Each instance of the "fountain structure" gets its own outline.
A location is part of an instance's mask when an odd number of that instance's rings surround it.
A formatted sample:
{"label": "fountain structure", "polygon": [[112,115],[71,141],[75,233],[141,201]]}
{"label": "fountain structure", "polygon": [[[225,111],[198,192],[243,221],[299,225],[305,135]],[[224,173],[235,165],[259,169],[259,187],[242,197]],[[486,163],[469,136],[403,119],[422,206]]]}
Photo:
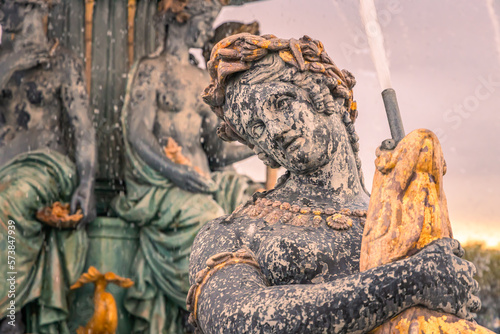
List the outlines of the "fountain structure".
{"label": "fountain structure", "polygon": [[[125,183],[125,174],[134,170],[126,167],[126,150],[121,119],[126,93],[127,76],[134,63],[142,59],[156,57],[165,49],[168,27],[177,24],[181,30],[189,27],[189,33],[197,36],[201,44],[212,36],[211,23],[223,5],[232,4],[228,1],[189,1],[167,1],[148,0],[110,1],[74,1],[10,0],[1,3],[3,36],[0,52],[2,59],[0,74],[18,83],[24,81],[20,72],[32,68],[47,74],[47,79],[40,76],[25,83],[31,89],[19,104],[27,107],[14,109],[11,116],[2,109],[0,124],[0,166],[16,156],[16,163],[3,167],[0,191],[11,187],[16,195],[22,185],[8,175],[22,166],[48,166],[48,172],[33,186],[32,203],[20,208],[23,214],[12,214],[13,201],[12,192],[3,194],[1,212],[6,228],[2,244],[7,241],[8,220],[17,221],[18,233],[29,233],[20,226],[26,222],[38,228],[37,247],[30,248],[19,240],[18,254],[37,261],[60,260],[50,267],[39,265],[25,268],[29,283],[22,299],[17,299],[17,328],[2,327],[2,331],[24,332],[23,323],[28,332],[51,333],[73,332],[79,327],[84,327],[93,315],[93,286],[87,285],[70,293],[67,289],[91,265],[103,272],[112,272],[119,276],[137,280],[134,274],[144,272],[134,267],[134,259],[141,248],[141,228],[136,221],[118,216],[124,212],[110,206],[113,198],[119,198],[120,193],[129,195],[134,185]],[[159,329],[140,323],[157,317],[152,314],[133,315],[124,307],[127,291],[117,286],[108,286],[108,291],[115,297],[117,308],[117,333],[130,333],[130,328],[137,326],[154,334]],[[208,154],[202,167],[216,168],[253,154],[249,149],[240,147],[235,150],[242,153],[228,160]],[[242,178],[239,195],[225,197],[225,207],[215,206],[214,214],[221,214],[242,200],[250,180]],[[46,118],[30,111],[42,110],[48,106],[44,99],[60,92],[63,103]],[[45,146],[56,151],[55,158],[44,154],[21,156],[18,143],[25,140],[27,152]],[[185,331],[181,314],[178,322],[168,319],[166,311],[162,324],[169,333]],[[3,89],[0,103],[4,109],[7,102],[16,99],[17,90]],[[76,86],[59,88],[51,80],[50,73],[56,73],[53,78]],[[165,158],[175,160],[178,166],[191,171],[198,161],[190,168],[162,150]],[[189,252],[189,239],[196,235],[194,230],[177,252]],[[20,177],[32,183],[33,170],[25,170]],[[177,293],[183,301],[188,288],[186,282]],[[42,308],[38,296],[40,289],[48,294]],[[39,136],[39,127],[48,121],[46,136]],[[203,181],[210,186],[221,185],[222,176],[216,180]],[[200,217],[192,219],[193,224],[202,226],[207,219]],[[192,158],[188,142],[182,152],[184,157]],[[179,47],[186,50],[186,61],[190,58],[183,41],[177,41]],[[57,156],[60,142],[64,144],[63,156]],[[193,92],[188,100],[198,100],[198,93]],[[204,79],[204,71],[198,70],[200,84]],[[171,279],[187,282],[187,275]],[[16,136],[18,130],[24,130],[28,135]],[[162,250],[155,256],[164,258],[166,250]],[[54,186],[43,193],[43,184]],[[23,255],[23,248],[32,250],[31,254]],[[50,271],[37,273],[37,267]],[[56,294],[50,283],[62,292]],[[238,6],[246,1],[232,1]],[[203,192],[212,193],[213,189],[206,188]],[[6,61],[7,54],[12,60],[12,64]],[[27,52],[20,56],[23,46]],[[219,146],[211,148],[216,154]],[[209,18],[199,14],[210,13]],[[194,174],[202,181],[204,176]],[[171,34],[170,45],[175,42]],[[222,200],[223,194],[214,197]],[[199,132],[193,125],[190,129]]]}

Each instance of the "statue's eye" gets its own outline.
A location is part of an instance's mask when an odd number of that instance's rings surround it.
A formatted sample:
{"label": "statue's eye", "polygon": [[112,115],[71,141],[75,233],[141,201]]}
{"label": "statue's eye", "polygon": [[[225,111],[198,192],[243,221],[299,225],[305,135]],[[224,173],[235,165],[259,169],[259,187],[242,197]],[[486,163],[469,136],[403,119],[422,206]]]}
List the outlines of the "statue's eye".
{"label": "statue's eye", "polygon": [[275,95],[274,106],[276,110],[284,110],[289,108],[292,101],[297,98],[297,94],[291,90],[280,95]]}
{"label": "statue's eye", "polygon": [[263,133],[265,129],[265,124],[261,121],[260,120],[253,123],[250,128],[250,132],[251,136],[255,138],[259,138]]}
{"label": "statue's eye", "polygon": [[281,95],[276,99],[275,104],[276,109],[281,110],[282,110],[288,107],[291,99],[291,97],[287,95]]}

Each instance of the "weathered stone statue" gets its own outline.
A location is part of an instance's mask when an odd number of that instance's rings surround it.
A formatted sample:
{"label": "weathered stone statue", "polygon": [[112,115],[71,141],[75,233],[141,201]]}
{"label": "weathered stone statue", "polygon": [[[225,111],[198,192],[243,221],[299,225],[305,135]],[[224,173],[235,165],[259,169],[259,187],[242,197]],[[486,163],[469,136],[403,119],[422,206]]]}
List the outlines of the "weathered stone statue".
{"label": "weathered stone statue", "polygon": [[[19,310],[30,301],[38,315],[41,333],[66,333],[67,329],[64,323],[68,310],[66,297],[68,288],[79,276],[83,268],[87,246],[87,240],[84,230],[61,230],[47,226],[35,219],[36,211],[57,201],[70,203],[72,213],[80,209],[83,215],[82,224],[91,221],[95,215],[93,195],[95,163],[95,135],[88,113],[88,102],[82,63],[73,53],[62,48],[57,41],[49,41],[45,34],[43,20],[48,5],[43,1],[25,0],[7,0],[0,3],[0,14],[3,31],[0,49],[0,219],[1,225],[0,248],[5,256],[0,257],[0,268],[4,273],[15,272],[16,291],[12,296],[6,283],[0,286],[0,319],[10,314],[7,307],[14,299],[17,311],[15,327],[7,324],[12,318],[5,319],[0,326],[2,333],[23,333]],[[65,129],[71,134],[72,140],[68,142],[64,138]],[[73,149],[76,165],[67,155]],[[7,249],[12,250],[12,258],[8,258]]]}
{"label": "weathered stone statue", "polygon": [[358,156],[358,140],[353,123],[357,116],[356,105],[351,96],[355,78],[347,71],[338,69],[326,53],[321,42],[305,37],[299,40],[241,34],[224,39],[215,46],[208,67],[212,80],[204,95],[205,100],[223,121],[219,133],[224,140],[237,140],[248,145],[268,164],[286,167],[287,172],[274,189],[257,195],[230,215],[219,218],[205,225],[199,233],[192,247],[190,270],[191,287],[187,301],[191,322],[204,333],[366,333],[409,307],[419,305],[471,319],[479,306],[475,296],[479,288],[473,278],[474,266],[458,256],[463,252],[458,242],[448,238],[436,240],[413,256],[360,272],[359,265],[361,241],[369,197],[364,190]]}
{"label": "weathered stone statue", "polygon": [[126,195],[119,196],[112,205],[120,218],[141,227],[140,249],[135,258],[133,267],[137,268],[136,276],[131,278],[136,284],[127,291],[125,307],[136,319],[133,332],[150,333],[182,333],[187,323],[185,300],[189,288],[188,273],[188,263],[192,241],[203,224],[222,215],[233,211],[235,207],[249,198],[249,179],[230,171],[212,172],[217,168],[229,165],[255,154],[245,146],[236,146],[221,142],[216,134],[219,120],[203,102],[200,95],[209,80],[207,72],[191,64],[189,60],[189,48],[200,48],[212,35],[212,24],[222,6],[218,1],[193,0],[189,1],[162,1],[159,6],[159,36],[164,36],[164,47],[156,54],[139,60],[133,67],[130,74],[122,117],[126,162]]}
{"label": "weathered stone statue", "polygon": [[256,20],[248,24],[240,22],[234,21],[224,22],[214,29],[213,37],[208,40],[204,45],[202,50],[202,54],[206,65],[210,59],[211,52],[214,46],[220,41],[225,38],[235,34],[244,33],[249,33],[253,35],[260,35],[259,28],[259,24]]}

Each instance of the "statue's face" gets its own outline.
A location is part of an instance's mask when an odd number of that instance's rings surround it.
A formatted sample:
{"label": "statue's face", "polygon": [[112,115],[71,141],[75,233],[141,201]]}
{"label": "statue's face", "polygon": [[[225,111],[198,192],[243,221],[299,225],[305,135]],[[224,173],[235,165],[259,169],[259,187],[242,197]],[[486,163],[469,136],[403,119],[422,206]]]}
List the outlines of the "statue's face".
{"label": "statue's face", "polygon": [[0,9],[0,23],[2,26],[2,31],[6,33],[17,33],[22,30],[25,13],[27,9],[26,6],[22,6],[14,3],[10,1],[8,1],[2,5]]}
{"label": "statue's face", "polygon": [[297,174],[303,174],[312,172],[328,163],[333,157],[338,145],[338,139],[335,135],[336,131],[346,131],[336,115],[329,116],[316,112],[306,91],[290,83],[278,82],[265,83],[248,85],[237,83],[228,88],[226,97],[225,112],[228,122],[234,126],[238,132],[243,133],[248,142],[256,146],[286,169]]}
{"label": "statue's face", "polygon": [[192,14],[192,15],[188,21],[188,37],[186,43],[189,47],[194,48],[202,48],[207,41],[213,37],[213,30],[212,26],[221,9],[221,5],[217,2],[213,2],[211,6],[206,6],[204,11],[201,13]]}

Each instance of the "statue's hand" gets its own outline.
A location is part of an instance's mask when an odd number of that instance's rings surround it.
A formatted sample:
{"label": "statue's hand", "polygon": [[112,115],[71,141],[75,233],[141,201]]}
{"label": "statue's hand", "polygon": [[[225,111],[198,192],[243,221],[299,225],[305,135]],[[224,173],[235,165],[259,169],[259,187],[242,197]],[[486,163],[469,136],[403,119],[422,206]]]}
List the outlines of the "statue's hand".
{"label": "statue's hand", "polygon": [[73,214],[80,208],[84,216],[80,223],[84,225],[94,220],[96,216],[96,212],[94,195],[93,186],[91,182],[81,183],[76,190],[73,195],[71,201],[71,213]]}
{"label": "statue's hand", "polygon": [[190,192],[197,193],[212,193],[216,191],[216,185],[212,180],[201,175],[191,167],[187,166],[178,166],[178,168],[170,175],[169,179],[180,188]]}
{"label": "statue's hand", "polygon": [[478,282],[473,278],[476,272],[476,268],[471,262],[461,259],[465,252],[456,239],[444,238],[435,241],[426,246],[424,249],[414,256],[413,255],[415,270],[421,271],[421,283],[424,284],[424,288],[419,297],[421,304],[431,309],[447,312],[468,320],[472,320],[481,306],[480,300],[477,296],[479,288]]}

